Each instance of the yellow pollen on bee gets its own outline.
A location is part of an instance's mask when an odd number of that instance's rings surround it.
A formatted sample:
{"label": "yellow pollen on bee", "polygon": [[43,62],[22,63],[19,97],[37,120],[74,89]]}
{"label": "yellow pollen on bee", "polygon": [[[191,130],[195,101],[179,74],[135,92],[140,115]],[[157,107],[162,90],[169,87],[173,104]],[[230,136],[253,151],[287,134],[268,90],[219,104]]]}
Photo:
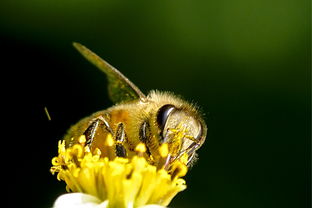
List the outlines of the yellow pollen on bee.
{"label": "yellow pollen on bee", "polygon": [[163,158],[168,156],[169,152],[168,148],[168,144],[166,143],[162,144],[159,148],[159,152],[161,157],[163,157]]}
{"label": "yellow pollen on bee", "polygon": [[184,153],[180,158],[179,160],[184,164],[187,164],[188,160],[188,154],[186,153]]}
{"label": "yellow pollen on bee", "polygon": [[86,141],[86,136],[85,135],[81,135],[78,139],[78,141],[80,144],[84,144]]}
{"label": "yellow pollen on bee", "polygon": [[146,147],[144,143],[140,143],[136,146],[135,151],[137,152],[141,152],[142,153],[146,152]]}
{"label": "yellow pollen on bee", "polygon": [[106,146],[109,146],[110,147],[114,145],[114,140],[112,134],[108,133],[110,134],[107,134],[106,141],[105,142]]}

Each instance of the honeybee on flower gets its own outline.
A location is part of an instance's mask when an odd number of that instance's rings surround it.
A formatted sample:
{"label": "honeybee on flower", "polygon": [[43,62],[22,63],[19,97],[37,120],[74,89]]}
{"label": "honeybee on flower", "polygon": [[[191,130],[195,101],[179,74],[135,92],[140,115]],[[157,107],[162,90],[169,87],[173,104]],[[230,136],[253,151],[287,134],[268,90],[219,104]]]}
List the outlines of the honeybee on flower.
{"label": "honeybee on flower", "polygon": [[[196,152],[204,142],[207,134],[207,127],[202,117],[197,108],[193,105],[168,92],[152,91],[146,96],[127,78],[120,72],[84,46],[78,43],[74,43],[74,47],[87,59],[107,75],[108,81],[108,90],[110,98],[116,104],[110,108],[97,112],[90,116],[83,119],[69,129],[65,139],[70,146],[76,143],[81,134],[86,136],[86,144],[90,147],[91,151],[97,149],[104,151],[104,140],[108,134],[112,134],[115,145],[115,154],[119,157],[132,157],[135,153],[134,149],[140,143],[144,143],[146,147],[144,156],[149,163],[153,165],[160,166],[164,165],[168,171],[175,161],[180,159],[185,154],[188,159],[185,165],[190,166],[196,157]],[[168,153],[167,158],[163,161],[158,149],[163,144],[168,144]]]}
{"label": "honeybee on flower", "polygon": [[196,107],[179,98],[173,94],[166,92],[152,91],[146,96],[129,80],[122,74],[84,46],[78,43],[74,43],[75,48],[85,57],[107,75],[108,81],[109,96],[115,105],[105,110],[97,112],[90,116],[83,119],[69,129],[63,141],[59,141],[58,150],[58,155],[52,159],[52,166],[50,170],[52,174],[57,174],[57,179],[65,181],[67,191],[72,193],[61,195],[54,203],[54,208],[77,208],[81,207],[104,208],[162,208],[167,206],[175,195],[187,188],[183,177],[196,157],[196,151],[204,143],[207,132],[207,127]]}

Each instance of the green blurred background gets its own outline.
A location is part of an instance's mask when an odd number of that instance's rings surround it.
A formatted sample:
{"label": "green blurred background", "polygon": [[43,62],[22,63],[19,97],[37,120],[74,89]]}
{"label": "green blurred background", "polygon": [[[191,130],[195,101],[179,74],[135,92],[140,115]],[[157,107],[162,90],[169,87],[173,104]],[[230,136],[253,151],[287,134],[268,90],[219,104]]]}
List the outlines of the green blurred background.
{"label": "green blurred background", "polygon": [[[32,0],[22,1],[0,0],[0,30],[2,93],[3,103],[7,105],[4,110],[9,113],[4,131],[3,150],[9,149],[8,153],[3,153],[5,165],[2,170],[9,175],[2,182],[9,182],[5,189],[9,201],[15,205],[30,207],[50,207],[57,196],[65,192],[65,185],[49,173],[51,158],[57,154],[57,143],[69,126],[81,118],[111,105],[106,93],[106,78],[74,50],[71,43],[77,41],[87,46],[120,70],[146,93],[152,89],[173,91],[190,101],[198,103],[202,108],[209,128],[206,143],[199,152],[200,159],[187,175],[188,189],[177,196],[170,207],[250,208],[291,207],[310,207],[310,114],[310,63],[311,59],[310,32],[310,2],[303,0],[228,0],[212,1],[168,0],[164,1],[76,0]],[[43,108],[48,107],[52,120],[48,121]]]}

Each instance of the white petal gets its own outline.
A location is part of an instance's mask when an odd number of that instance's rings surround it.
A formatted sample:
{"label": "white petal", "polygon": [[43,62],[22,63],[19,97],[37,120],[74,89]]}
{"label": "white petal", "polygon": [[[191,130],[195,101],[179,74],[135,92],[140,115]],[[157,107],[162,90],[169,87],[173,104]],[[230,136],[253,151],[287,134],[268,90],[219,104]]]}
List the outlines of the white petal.
{"label": "white petal", "polygon": [[149,205],[141,206],[138,208],[168,208],[163,206],[151,204]]}
{"label": "white petal", "polygon": [[67,193],[69,194],[60,195],[62,196],[58,197],[54,203],[53,208],[106,208],[108,203],[108,201],[104,201],[104,202],[101,201],[97,198],[91,195],[80,193]]}

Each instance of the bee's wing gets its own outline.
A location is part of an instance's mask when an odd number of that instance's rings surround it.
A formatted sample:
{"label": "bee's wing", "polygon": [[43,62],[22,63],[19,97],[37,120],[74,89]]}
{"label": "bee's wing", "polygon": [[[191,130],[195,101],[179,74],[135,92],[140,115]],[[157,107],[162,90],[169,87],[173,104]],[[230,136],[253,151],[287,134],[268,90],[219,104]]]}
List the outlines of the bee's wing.
{"label": "bee's wing", "polygon": [[125,102],[138,99],[145,99],[145,95],[127,78],[120,72],[86,47],[78,43],[73,42],[73,44],[76,49],[89,61],[97,67],[108,76],[108,89],[109,95],[111,100],[115,103]]}

